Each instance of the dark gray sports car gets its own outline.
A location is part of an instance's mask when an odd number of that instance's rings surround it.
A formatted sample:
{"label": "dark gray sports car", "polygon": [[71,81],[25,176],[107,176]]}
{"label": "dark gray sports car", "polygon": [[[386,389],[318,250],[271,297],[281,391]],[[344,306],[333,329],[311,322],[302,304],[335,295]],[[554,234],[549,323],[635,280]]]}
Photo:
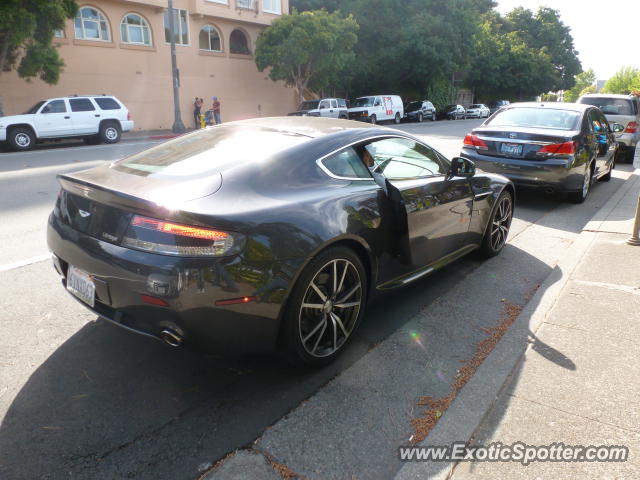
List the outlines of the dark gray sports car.
{"label": "dark gray sports car", "polygon": [[500,252],[507,238],[513,212],[514,188],[507,178],[492,174],[476,174],[472,162],[459,158],[450,161],[418,139],[399,131],[350,121],[296,117],[237,121],[189,134],[116,162],[75,174],[58,176],[62,188],[48,223],[48,243],[66,289],[99,316],[122,327],[163,340],[167,344],[235,354],[281,352],[302,363],[317,365],[331,361],[345,346],[364,314],[367,301],[376,291],[399,287],[418,279],[477,248],[489,257]]}

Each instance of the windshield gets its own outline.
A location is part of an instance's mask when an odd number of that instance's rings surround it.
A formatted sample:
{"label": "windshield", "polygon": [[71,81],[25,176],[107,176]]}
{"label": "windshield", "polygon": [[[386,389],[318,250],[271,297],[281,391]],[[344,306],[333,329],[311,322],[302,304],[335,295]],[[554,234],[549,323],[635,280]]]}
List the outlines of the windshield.
{"label": "windshield", "polygon": [[414,111],[422,108],[422,102],[416,102],[409,102],[405,108],[406,111]]}
{"label": "windshield", "polygon": [[376,97],[361,97],[359,98],[358,98],[353,102],[352,107],[366,107],[373,106],[374,104],[374,98]]}
{"label": "windshield", "polygon": [[317,109],[319,104],[319,100],[312,100],[310,101],[305,101],[300,104],[299,109],[300,110],[310,110]]}
{"label": "windshield", "polygon": [[448,111],[452,110],[457,109],[457,105],[449,105],[445,107],[445,110]]}
{"label": "windshield", "polygon": [[225,167],[251,161],[262,161],[288,148],[309,140],[309,136],[257,127],[227,127],[223,126],[199,131],[162,144],[114,163],[111,168],[124,172],[138,175],[164,178],[169,177],[188,177],[209,175],[219,172]]}
{"label": "windshield", "polygon": [[599,97],[583,97],[579,103],[591,105],[598,107],[604,114],[619,115],[634,115],[631,100],[626,99]]}
{"label": "windshield", "polygon": [[35,114],[39,109],[45,102],[46,101],[40,101],[34,105],[28,110],[23,113],[24,114]]}
{"label": "windshield", "polygon": [[473,104],[469,106],[468,109],[477,109],[481,108],[481,105],[479,104]]}
{"label": "windshield", "polygon": [[525,107],[521,108],[510,108],[500,111],[484,125],[507,127],[523,127],[544,128],[564,130],[576,130],[578,121],[580,117],[580,112],[565,110],[546,108],[536,108]]}

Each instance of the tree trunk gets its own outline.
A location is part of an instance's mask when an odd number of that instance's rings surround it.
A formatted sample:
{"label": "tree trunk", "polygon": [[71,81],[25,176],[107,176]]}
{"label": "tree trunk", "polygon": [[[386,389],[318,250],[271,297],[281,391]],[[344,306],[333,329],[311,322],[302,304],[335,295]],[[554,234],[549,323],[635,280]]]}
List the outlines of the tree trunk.
{"label": "tree trunk", "polygon": [[0,44],[0,73],[1,75],[4,71],[7,58],[9,49],[9,39],[5,37]]}

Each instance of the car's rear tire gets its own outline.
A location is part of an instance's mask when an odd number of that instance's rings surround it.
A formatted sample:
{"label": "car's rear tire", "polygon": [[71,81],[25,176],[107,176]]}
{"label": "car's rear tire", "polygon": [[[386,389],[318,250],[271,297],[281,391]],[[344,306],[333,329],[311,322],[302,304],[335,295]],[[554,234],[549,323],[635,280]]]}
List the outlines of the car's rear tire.
{"label": "car's rear tire", "polygon": [[28,128],[22,127],[17,127],[9,130],[7,137],[7,139],[12,149],[16,151],[27,151],[32,149],[35,143],[35,136],[32,130]]}
{"label": "car's rear tire", "polygon": [[377,123],[377,118],[375,114],[373,114],[372,116],[371,114],[370,121],[372,125],[376,125]]}
{"label": "car's rear tire", "polygon": [[626,163],[633,163],[635,154],[635,150],[633,147],[629,147],[625,152],[625,159]]}
{"label": "car's rear tire", "polygon": [[480,249],[481,255],[486,258],[490,258],[499,254],[506,243],[513,216],[513,196],[507,191],[503,191],[498,198],[492,212],[483,237]]}
{"label": "car's rear tire", "polygon": [[105,122],[100,125],[99,136],[101,141],[107,144],[111,144],[119,142],[121,137],[121,129],[119,124],[115,122]]}
{"label": "car's rear tire", "polygon": [[395,115],[394,120],[395,125],[400,124],[401,120],[401,117],[398,111]]}
{"label": "car's rear tire", "polygon": [[367,297],[367,279],[365,270],[361,260],[351,249],[342,246],[329,249],[321,253],[308,264],[296,282],[286,307],[281,331],[282,351],[286,359],[293,363],[316,367],[330,363],[343,351],[364,314]]}
{"label": "car's rear tire", "polygon": [[590,190],[592,179],[592,170],[589,166],[585,171],[583,178],[583,185],[582,189],[578,192],[568,192],[568,199],[573,203],[579,204],[583,203],[586,199]]}

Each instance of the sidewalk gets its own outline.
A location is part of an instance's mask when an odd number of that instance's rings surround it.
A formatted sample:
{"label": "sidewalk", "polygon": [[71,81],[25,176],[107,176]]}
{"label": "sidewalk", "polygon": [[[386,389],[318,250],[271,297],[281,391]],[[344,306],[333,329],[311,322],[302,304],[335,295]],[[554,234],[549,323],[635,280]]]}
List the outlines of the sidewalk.
{"label": "sidewalk", "polygon": [[[136,130],[122,133],[121,141],[131,141],[154,140],[162,140],[174,138],[182,134],[178,134],[174,133],[169,129],[164,130]],[[193,131],[193,129],[189,128],[184,132],[187,133]]]}
{"label": "sidewalk", "polygon": [[[543,480],[568,479],[640,479],[640,409],[638,405],[640,369],[640,273],[640,247],[625,244],[632,230],[637,199],[640,194],[640,175],[635,174],[583,230],[575,247],[582,245],[584,254],[575,262],[559,263],[567,270],[559,295],[546,302],[544,298],[531,300],[538,308],[529,317],[525,311],[521,316],[530,328],[528,348],[511,372],[490,409],[474,432],[470,444],[487,446],[496,441],[506,446],[520,441],[528,445],[549,445],[562,442],[566,445],[623,445],[630,449],[627,462],[538,462],[524,466],[516,462],[463,462],[443,468],[429,463],[408,464],[400,472],[396,479],[449,478],[460,480],[469,478],[498,480],[517,478]],[[475,381],[490,372],[478,370]],[[424,445],[439,445],[429,437]],[[509,345],[506,335],[500,346]],[[500,355],[498,349],[490,356]],[[553,297],[556,292],[546,290]]]}

